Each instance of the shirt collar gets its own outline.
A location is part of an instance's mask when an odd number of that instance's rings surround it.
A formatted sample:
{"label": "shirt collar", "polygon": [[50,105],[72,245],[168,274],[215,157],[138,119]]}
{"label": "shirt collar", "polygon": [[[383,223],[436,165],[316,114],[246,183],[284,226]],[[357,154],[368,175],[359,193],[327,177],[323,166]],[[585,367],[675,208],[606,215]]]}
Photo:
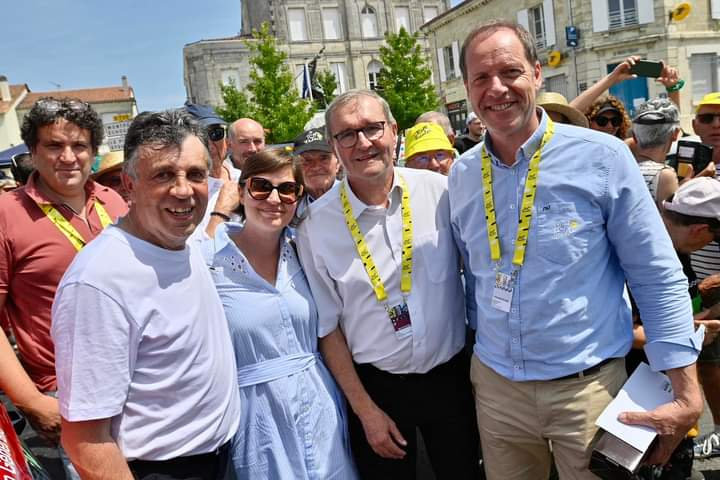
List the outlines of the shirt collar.
{"label": "shirt collar", "polygon": [[[39,175],[39,173],[36,169],[30,176],[24,188],[25,193],[34,201],[38,204],[53,204],[53,201],[46,196],[38,187],[37,183]],[[84,187],[87,199],[86,200],[86,205],[96,202],[96,201],[104,205],[105,203],[102,199],[98,198],[97,193],[100,191],[107,192],[109,188],[96,183],[92,179],[88,178]]]}
{"label": "shirt collar", "polygon": [[[345,186],[346,191],[348,195],[348,199],[351,206],[353,214],[356,219],[367,209],[375,207],[365,203],[356,196],[351,187],[346,176],[342,181]],[[397,167],[393,167],[393,181],[388,196],[389,202],[388,209],[393,203],[393,194],[396,189],[401,189],[398,174],[399,172]]]}
{"label": "shirt collar", "polygon": [[[510,169],[521,162],[528,162],[532,156],[540,146],[544,134],[547,127],[548,116],[544,110],[540,107],[536,107],[537,114],[540,114],[540,122],[538,127],[534,133],[529,137],[516,154],[515,162]],[[486,131],[484,142],[485,147],[490,155],[491,160],[495,166],[503,166],[509,168],[503,164],[493,151],[491,135]]]}

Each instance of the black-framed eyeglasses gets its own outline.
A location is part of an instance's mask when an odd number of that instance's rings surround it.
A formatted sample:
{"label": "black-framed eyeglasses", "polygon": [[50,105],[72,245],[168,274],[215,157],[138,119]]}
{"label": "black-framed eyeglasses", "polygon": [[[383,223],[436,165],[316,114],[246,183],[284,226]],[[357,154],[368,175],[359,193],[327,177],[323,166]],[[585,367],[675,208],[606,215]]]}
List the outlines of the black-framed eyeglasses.
{"label": "black-framed eyeglasses", "polygon": [[604,116],[599,116],[594,119],[595,123],[601,127],[605,127],[609,123],[611,123],[613,127],[619,127],[622,123],[622,118],[617,116],[608,117]]}
{"label": "black-framed eyeglasses", "polygon": [[700,123],[705,124],[711,124],[714,120],[716,118],[720,118],[720,113],[705,113],[703,114],[698,114],[697,113],[696,118]]}
{"label": "black-framed eyeglasses", "polygon": [[222,140],[225,136],[225,129],[220,125],[214,125],[207,129],[208,138],[212,141],[217,141]]}
{"label": "black-framed eyeglasses", "polygon": [[355,146],[358,140],[358,135],[361,131],[366,139],[370,141],[377,140],[383,136],[384,132],[385,121],[380,121],[371,123],[359,129],[348,129],[334,135],[333,137],[343,148],[351,148]]}
{"label": "black-framed eyeglasses", "polygon": [[286,204],[293,204],[297,202],[303,190],[302,185],[296,182],[285,182],[275,185],[267,179],[260,177],[252,177],[249,181],[241,182],[242,185],[246,185],[250,196],[254,199],[259,201],[266,200],[271,194],[273,190],[277,190],[280,201]]}

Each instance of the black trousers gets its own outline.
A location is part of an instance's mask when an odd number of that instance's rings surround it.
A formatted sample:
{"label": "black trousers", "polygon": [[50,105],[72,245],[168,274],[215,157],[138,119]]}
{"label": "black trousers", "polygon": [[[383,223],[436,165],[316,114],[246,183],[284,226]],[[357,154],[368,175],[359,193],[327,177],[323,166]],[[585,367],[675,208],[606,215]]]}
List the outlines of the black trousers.
{"label": "black trousers", "polygon": [[356,369],[365,388],[372,399],[395,423],[407,442],[406,455],[402,460],[386,459],[376,454],[367,442],[361,422],[353,413],[349,411],[349,429],[352,449],[361,478],[371,480],[410,480],[416,478],[417,443],[416,428],[421,432],[433,470],[438,480],[480,479],[479,456],[479,442],[472,389],[469,377],[470,359],[463,350],[449,361],[436,367],[424,374],[391,374],[378,369],[369,364],[355,364]]}
{"label": "black trousers", "polygon": [[230,443],[229,441],[215,451],[209,453],[175,458],[161,461],[141,460],[134,460],[127,463],[135,479],[142,480],[219,480],[228,478]]}

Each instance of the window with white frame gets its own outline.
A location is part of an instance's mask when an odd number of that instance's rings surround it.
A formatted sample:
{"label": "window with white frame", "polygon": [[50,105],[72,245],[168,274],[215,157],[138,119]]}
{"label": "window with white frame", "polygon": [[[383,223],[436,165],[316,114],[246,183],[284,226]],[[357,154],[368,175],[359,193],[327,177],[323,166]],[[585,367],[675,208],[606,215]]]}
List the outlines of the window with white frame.
{"label": "window with white frame", "polygon": [[335,76],[336,80],[337,88],[336,92],[339,94],[345,92],[347,89],[347,84],[346,67],[344,62],[331,62],[330,64],[331,70]]}
{"label": "window with white frame", "polygon": [[536,44],[536,48],[541,49],[545,48],[547,46],[546,41],[546,31],[544,18],[543,5],[540,4],[532,8],[528,9],[528,17],[530,32],[533,36]]}
{"label": "window with white frame", "polygon": [[609,26],[610,29],[619,28],[638,24],[637,0],[608,0]]}
{"label": "window with white frame", "polygon": [[443,82],[455,78],[461,78],[461,73],[459,61],[459,41],[455,41],[449,46],[442,47],[437,49],[437,58],[440,81]]}
{"label": "window with white frame", "polygon": [[444,70],[446,73],[446,79],[450,79],[455,78],[454,62],[454,54],[452,46],[447,46],[443,48],[443,56]]}
{"label": "window with white frame", "polygon": [[322,20],[323,24],[324,38],[328,40],[336,40],[342,38],[342,33],[339,12],[337,7],[322,8]]}
{"label": "window with white frame", "polygon": [[706,94],[720,90],[718,83],[719,74],[718,70],[719,64],[717,53],[702,53],[700,54],[692,54],[690,58],[690,66],[692,81],[692,98],[695,103],[699,102]]}
{"label": "window with white frame", "polygon": [[408,7],[395,7],[395,14],[396,30],[398,33],[402,27],[409,33],[411,33],[410,22],[410,12]]}
{"label": "window with white frame", "polygon": [[238,71],[233,69],[225,69],[221,71],[221,80],[224,85],[233,85],[237,88],[239,85],[239,80]]}
{"label": "window with white frame", "polygon": [[371,90],[377,90],[379,87],[379,75],[382,68],[382,64],[376,60],[372,60],[368,65],[368,88]]}
{"label": "window with white frame", "polygon": [[376,14],[374,9],[368,5],[365,5],[361,11],[361,29],[363,38],[377,38],[378,35],[377,20]]}
{"label": "window with white frame", "polygon": [[438,8],[435,6],[427,6],[423,8],[423,16],[424,22],[428,22],[434,18],[438,15]]}
{"label": "window with white frame", "polygon": [[303,8],[288,8],[288,19],[290,38],[291,41],[307,41],[307,35],[305,11]]}

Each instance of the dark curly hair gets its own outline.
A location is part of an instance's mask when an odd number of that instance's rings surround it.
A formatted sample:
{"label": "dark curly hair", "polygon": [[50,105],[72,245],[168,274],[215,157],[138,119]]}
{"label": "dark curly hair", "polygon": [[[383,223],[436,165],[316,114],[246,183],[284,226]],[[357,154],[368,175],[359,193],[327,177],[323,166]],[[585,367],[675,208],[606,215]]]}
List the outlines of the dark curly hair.
{"label": "dark curly hair", "polygon": [[31,151],[35,149],[38,141],[38,132],[39,128],[53,123],[62,118],[91,133],[91,144],[94,154],[97,154],[98,149],[103,140],[104,132],[101,118],[88,103],[76,98],[65,98],[43,97],[36,101],[32,108],[24,117],[21,129],[21,137]]}
{"label": "dark curly hair", "polygon": [[623,121],[619,127],[615,136],[622,140],[624,140],[629,137],[631,130],[631,121],[627,112],[622,102],[617,97],[610,95],[609,95],[596,99],[590,106],[585,113],[589,123],[591,123],[597,116],[599,110],[607,105],[611,106],[620,112]]}

